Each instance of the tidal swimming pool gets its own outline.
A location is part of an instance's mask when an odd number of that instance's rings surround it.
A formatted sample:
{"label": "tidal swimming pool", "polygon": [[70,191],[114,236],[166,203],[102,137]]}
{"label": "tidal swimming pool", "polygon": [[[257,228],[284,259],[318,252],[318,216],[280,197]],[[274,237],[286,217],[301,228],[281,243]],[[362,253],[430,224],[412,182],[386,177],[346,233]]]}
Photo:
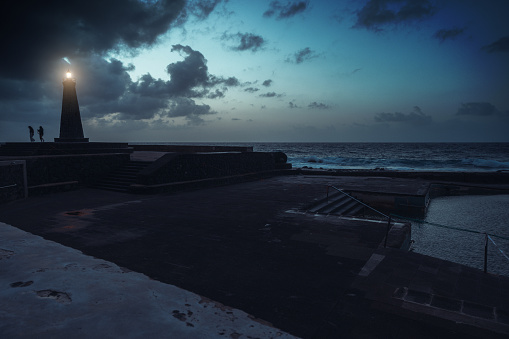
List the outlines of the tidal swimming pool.
{"label": "tidal swimming pool", "polygon": [[[415,252],[471,266],[482,270],[484,266],[485,236],[484,232],[490,234],[497,247],[488,239],[488,262],[487,266],[488,272],[509,276],[509,261],[501,252],[509,257],[509,195],[492,195],[490,196],[454,196],[434,198],[431,202],[425,219],[426,223],[412,222],[412,239],[416,242],[411,246]],[[474,232],[462,231],[445,227],[449,227],[473,231]],[[444,227],[428,224],[429,223],[438,224]]]}

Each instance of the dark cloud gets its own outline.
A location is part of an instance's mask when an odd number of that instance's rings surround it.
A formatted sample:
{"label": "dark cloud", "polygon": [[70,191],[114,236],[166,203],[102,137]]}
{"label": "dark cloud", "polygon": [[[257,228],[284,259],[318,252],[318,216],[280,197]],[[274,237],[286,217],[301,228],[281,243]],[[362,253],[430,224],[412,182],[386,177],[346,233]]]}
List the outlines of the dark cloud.
{"label": "dark cloud", "polygon": [[308,8],[309,2],[307,1],[289,2],[284,5],[281,1],[272,1],[269,6],[269,9],[262,15],[265,17],[271,17],[275,16],[278,19],[284,19],[292,17],[299,13],[303,12]]}
{"label": "dark cloud", "polygon": [[292,102],[287,103],[289,104],[289,108],[292,109],[296,108],[300,108],[301,107],[297,105]]}
{"label": "dark cloud", "polygon": [[421,109],[417,106],[415,106],[413,111],[407,114],[399,112],[389,113],[379,113],[375,114],[374,120],[377,122],[397,122],[415,124],[428,124],[432,122],[432,117],[423,113]]}
{"label": "dark cloud", "polygon": [[268,92],[266,93],[258,95],[261,97],[281,97],[284,95],[282,94],[278,94],[274,92]]}
{"label": "dark cloud", "polygon": [[[189,0],[185,9],[187,16],[187,11],[193,15],[200,20],[206,19],[215,8],[218,4],[222,2],[222,0]],[[227,2],[228,0],[224,1]]]}
{"label": "dark cloud", "polygon": [[505,36],[494,42],[490,44],[483,47],[482,49],[489,53],[505,52],[509,52],[509,36]]}
{"label": "dark cloud", "polygon": [[230,120],[235,121],[239,121],[242,119],[237,118],[233,118]]}
{"label": "dark cloud", "polygon": [[329,109],[330,107],[330,106],[323,103],[319,103],[315,101],[315,102],[310,103],[308,106],[308,108],[315,109]]}
{"label": "dark cloud", "polygon": [[215,90],[215,91],[208,94],[207,97],[207,98],[211,99],[222,98],[225,96],[225,91],[222,91],[218,89]]}
{"label": "dark cloud", "polygon": [[248,92],[253,93],[257,91],[259,91],[259,89],[257,88],[251,87],[247,87],[249,88],[245,88],[244,91]]}
{"label": "dark cloud", "polygon": [[[189,124],[202,123],[200,115],[216,113],[208,106],[195,103],[194,98],[222,98],[229,87],[241,85],[236,77],[226,78],[209,74],[205,57],[199,52],[188,46],[174,45],[172,51],[178,52],[183,56],[183,60],[168,65],[167,69],[171,80],[164,80],[152,77],[148,72],[133,82],[128,72],[133,69],[133,65],[125,65],[120,61],[115,59],[105,60],[102,56],[94,55],[72,59],[74,73],[77,80],[76,88],[84,122],[88,119],[94,119],[98,121],[125,120],[137,121],[149,119],[162,119],[170,117],[184,117]],[[56,79],[52,82],[37,83],[26,80],[10,80],[0,78],[0,87],[13,88],[9,93],[10,97],[24,100],[0,100],[0,120],[12,121],[14,116],[27,121],[51,117],[57,126],[61,101],[62,89],[57,85],[61,78]]]}
{"label": "dark cloud", "polygon": [[464,28],[454,28],[450,29],[443,29],[436,31],[433,37],[437,39],[442,43],[446,40],[454,40],[459,36],[463,34],[465,30]]}
{"label": "dark cloud", "polygon": [[270,87],[273,81],[274,80],[268,79],[264,81],[263,81],[262,85],[266,87]]}
{"label": "dark cloud", "polygon": [[204,104],[200,105],[196,104],[194,100],[187,98],[179,97],[181,98],[176,98],[171,101],[168,108],[165,112],[168,117],[184,117],[191,123],[195,124],[199,124],[203,123],[202,115],[216,114],[216,112],[212,110],[210,106]]}
{"label": "dark cloud", "polygon": [[469,103],[462,103],[458,109],[455,115],[461,115],[482,116],[491,116],[496,115],[501,113],[493,104],[486,102],[471,102]]}
{"label": "dark cloud", "polygon": [[291,58],[288,58],[284,61],[289,62],[293,62],[297,64],[299,64],[303,62],[303,61],[310,60],[317,57],[318,55],[308,47],[306,47],[296,52]]}
{"label": "dark cloud", "polygon": [[263,37],[250,33],[240,33],[235,34],[224,34],[221,38],[222,40],[226,40],[230,41],[231,40],[235,41],[236,45],[237,46],[229,47],[233,50],[239,51],[243,51],[250,50],[254,52],[260,49],[264,46],[266,42]]}
{"label": "dark cloud", "polygon": [[168,65],[166,69],[168,74],[171,76],[171,81],[168,83],[170,92],[174,95],[197,96],[197,94],[194,89],[198,87],[207,87],[207,82],[209,81],[208,68],[206,65],[206,60],[200,52],[194,50],[188,46],[184,46],[180,45],[173,45],[171,51],[177,51],[186,55],[183,61],[176,62]]}
{"label": "dark cloud", "polygon": [[[133,49],[150,46],[156,43],[158,37],[167,31],[180,14],[186,4],[184,0],[140,1],[108,0],[78,0],[70,2],[68,0],[42,1],[29,0],[27,1],[10,1],[3,3],[0,18],[1,30],[4,34],[2,40],[2,49],[9,53],[3,53],[0,73],[3,78],[28,79],[46,77],[54,63],[64,57],[74,58],[94,54],[102,54],[113,49]],[[6,36],[5,32],[11,32],[12,36]]]}
{"label": "dark cloud", "polygon": [[354,26],[356,28],[363,28],[374,31],[382,31],[384,26],[386,26],[410,22],[417,20],[421,20],[432,16],[436,13],[437,9],[429,0],[370,0],[357,13],[357,20]]}

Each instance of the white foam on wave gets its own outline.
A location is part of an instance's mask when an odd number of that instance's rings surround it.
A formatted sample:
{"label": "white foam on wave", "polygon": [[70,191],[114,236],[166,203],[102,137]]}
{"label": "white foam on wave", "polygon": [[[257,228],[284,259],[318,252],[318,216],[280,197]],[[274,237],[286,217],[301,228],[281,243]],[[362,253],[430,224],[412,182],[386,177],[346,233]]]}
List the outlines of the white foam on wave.
{"label": "white foam on wave", "polygon": [[475,158],[473,159],[464,159],[463,158],[462,163],[468,165],[472,165],[476,167],[501,168],[508,168],[509,170],[509,162],[503,162],[495,160],[483,159],[479,159]]}

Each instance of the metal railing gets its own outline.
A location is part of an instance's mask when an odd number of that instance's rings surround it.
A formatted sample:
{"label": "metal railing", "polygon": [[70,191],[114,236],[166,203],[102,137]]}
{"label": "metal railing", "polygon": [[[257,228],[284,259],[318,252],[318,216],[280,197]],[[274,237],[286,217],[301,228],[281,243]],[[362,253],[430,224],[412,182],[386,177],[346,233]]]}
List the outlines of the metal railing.
{"label": "metal railing", "polygon": [[484,273],[488,272],[487,268],[488,264],[488,246],[490,240],[497,250],[509,261],[509,257],[495,242],[492,237],[503,239],[509,241],[509,238],[502,236],[485,232],[474,230],[457,227],[449,226],[417,219],[401,216],[394,214],[390,214],[398,219],[402,219],[412,221],[442,228],[471,233],[478,234],[482,234],[485,236],[484,247],[484,260],[483,267]]}
{"label": "metal railing", "polygon": [[359,200],[342,190],[332,185],[328,185],[327,188],[327,200],[329,197],[329,188],[332,188],[338,191],[344,195],[357,202],[380,215],[388,219],[388,221],[385,238],[384,243],[384,247],[387,247],[387,240],[391,226],[392,217],[385,214],[379,211]]}
{"label": "metal railing", "polygon": [[9,185],[0,187],[0,189],[3,189],[12,187],[16,187],[18,185],[16,184],[11,184],[13,185]]}

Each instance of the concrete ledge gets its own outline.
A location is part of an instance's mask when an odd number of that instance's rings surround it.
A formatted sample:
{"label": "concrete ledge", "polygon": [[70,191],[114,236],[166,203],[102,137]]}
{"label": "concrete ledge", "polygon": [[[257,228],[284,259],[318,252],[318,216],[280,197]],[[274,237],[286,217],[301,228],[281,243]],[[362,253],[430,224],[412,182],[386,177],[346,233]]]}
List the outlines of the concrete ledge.
{"label": "concrete ledge", "polygon": [[130,144],[129,147],[131,147],[136,151],[147,151],[170,152],[187,153],[191,153],[222,152],[253,152],[253,146],[248,147],[234,146],[218,146],[196,145],[134,145]]}
{"label": "concrete ledge", "polygon": [[30,196],[39,195],[50,193],[66,191],[79,188],[79,181],[67,181],[65,182],[51,183],[28,187],[28,192]]}
{"label": "concrete ledge", "polygon": [[195,180],[166,183],[152,185],[134,184],[129,187],[129,191],[132,193],[145,194],[152,194],[165,192],[169,192],[207,188],[208,187],[212,187],[257,180],[287,174],[287,170],[272,170],[270,171],[266,171],[229,176],[220,177]]}

